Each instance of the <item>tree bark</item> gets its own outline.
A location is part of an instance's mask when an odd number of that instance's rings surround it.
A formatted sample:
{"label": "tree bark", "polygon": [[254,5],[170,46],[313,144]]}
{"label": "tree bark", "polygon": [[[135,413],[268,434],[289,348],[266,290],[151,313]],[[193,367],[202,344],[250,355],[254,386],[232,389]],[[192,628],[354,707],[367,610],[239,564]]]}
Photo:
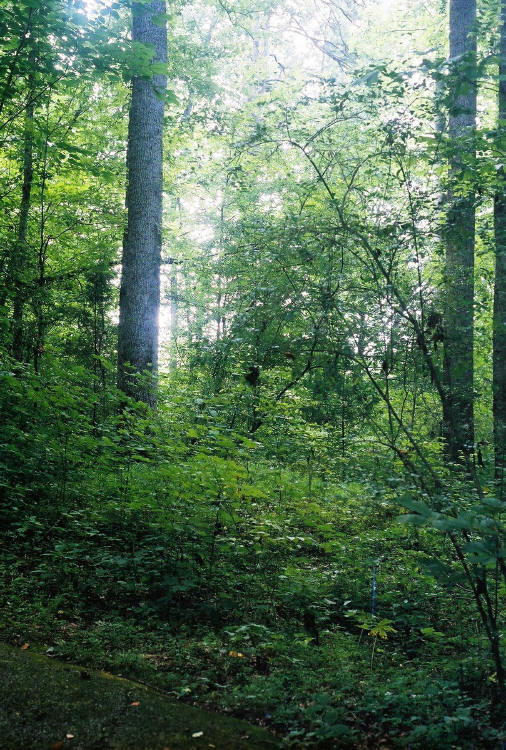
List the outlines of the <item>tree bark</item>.
{"label": "tree bark", "polygon": [[[25,120],[23,142],[23,175],[22,190],[16,246],[13,260],[14,280],[13,318],[12,329],[12,352],[15,359],[23,362],[24,352],[23,322],[25,293],[23,280],[28,259],[27,244],[27,234],[33,179],[33,129],[34,105],[32,100],[33,84],[33,73],[29,74],[29,99],[25,114]],[[32,54],[29,59],[34,63],[34,58]]]}
{"label": "tree bark", "polygon": [[[493,405],[495,460],[496,479],[504,480],[504,471],[506,464],[506,301],[506,175],[501,167],[497,192],[495,197],[494,214],[495,244],[495,276],[493,326]],[[500,36],[499,95],[499,111],[498,134],[499,147],[502,151],[502,143],[506,133],[506,0],[501,1]]]}
{"label": "tree bark", "polygon": [[450,154],[450,182],[448,194],[449,207],[445,235],[446,250],[444,380],[446,395],[443,405],[443,431],[448,459],[453,462],[465,460],[473,451],[474,433],[473,362],[474,321],[473,314],[474,282],[475,200],[472,186],[464,186],[463,175],[466,167],[474,161],[474,130],[476,117],[476,42],[474,27],[476,16],[476,0],[450,0],[450,57],[454,71],[449,116]]}
{"label": "tree bark", "polygon": [[[120,296],[120,316],[118,336],[118,385],[127,395],[154,406],[156,402],[156,385],[158,365],[158,337],[160,298],[160,280],[162,196],[163,120],[167,79],[164,74],[156,74],[151,77],[135,77],[133,81],[129,123],[127,158],[127,184],[126,205],[128,217],[123,246],[122,273]],[[133,41],[154,47],[153,62],[167,63],[166,7],[165,0],[153,0],[149,4],[133,3]]]}

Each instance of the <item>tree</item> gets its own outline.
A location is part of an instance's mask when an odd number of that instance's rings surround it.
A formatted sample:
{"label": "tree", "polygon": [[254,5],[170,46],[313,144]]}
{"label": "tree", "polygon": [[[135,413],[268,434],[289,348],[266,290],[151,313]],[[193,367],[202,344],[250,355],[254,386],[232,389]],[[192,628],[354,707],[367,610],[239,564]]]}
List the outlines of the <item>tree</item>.
{"label": "tree", "polygon": [[[506,448],[506,204],[504,167],[501,167],[499,174],[500,182],[495,196],[494,215],[495,239],[495,278],[493,324],[493,403],[494,425],[495,463],[497,479],[502,479],[506,462],[505,452]],[[499,82],[499,118],[498,129],[500,150],[504,136],[506,120],[506,4],[503,0],[501,5]]]}
{"label": "tree", "polygon": [[[161,250],[163,123],[166,88],[167,39],[164,0],[154,0],[149,4],[133,3],[133,45],[145,45],[153,51],[150,67],[139,72],[133,79],[128,133],[126,206],[128,214],[123,250],[118,341],[118,385],[125,393],[152,405],[156,402],[156,378],[158,363],[158,319],[160,303],[160,268]],[[135,376],[150,372],[149,382],[142,382]]]}
{"label": "tree", "polygon": [[24,353],[23,332],[24,293],[23,282],[23,275],[28,258],[27,247],[27,233],[33,177],[33,153],[34,105],[31,99],[33,87],[33,73],[29,73],[28,90],[28,102],[25,112],[25,120],[23,144],[22,190],[18,224],[16,248],[13,254],[14,288],[12,349],[14,357],[19,361],[23,360]]}
{"label": "tree", "polygon": [[445,333],[444,376],[446,395],[443,405],[443,430],[448,458],[455,463],[472,452],[474,439],[473,353],[474,244],[475,222],[475,206],[472,186],[466,183],[466,173],[474,159],[474,129],[476,117],[476,40],[473,33],[476,16],[476,0],[452,0],[450,7],[450,63],[454,74],[451,81],[449,124],[450,150],[450,181],[448,199],[449,207],[445,234],[446,246]]}

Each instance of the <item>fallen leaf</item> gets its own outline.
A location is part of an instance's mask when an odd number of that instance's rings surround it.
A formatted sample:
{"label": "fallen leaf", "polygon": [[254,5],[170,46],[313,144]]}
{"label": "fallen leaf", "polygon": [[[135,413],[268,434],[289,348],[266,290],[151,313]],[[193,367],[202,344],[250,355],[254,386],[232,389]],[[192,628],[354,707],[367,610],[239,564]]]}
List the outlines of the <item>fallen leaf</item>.
{"label": "fallen leaf", "polygon": [[27,650],[29,648],[30,644],[29,643],[25,643],[21,646],[21,650]]}
{"label": "fallen leaf", "polygon": [[140,701],[135,701],[130,704],[130,706],[131,706],[135,707],[140,705]]}
{"label": "fallen leaf", "polygon": [[245,656],[243,653],[235,651],[229,651],[229,656],[237,658],[245,658]]}
{"label": "fallen leaf", "polygon": [[192,738],[197,738],[202,737],[204,733],[203,731],[199,731],[192,734]]}

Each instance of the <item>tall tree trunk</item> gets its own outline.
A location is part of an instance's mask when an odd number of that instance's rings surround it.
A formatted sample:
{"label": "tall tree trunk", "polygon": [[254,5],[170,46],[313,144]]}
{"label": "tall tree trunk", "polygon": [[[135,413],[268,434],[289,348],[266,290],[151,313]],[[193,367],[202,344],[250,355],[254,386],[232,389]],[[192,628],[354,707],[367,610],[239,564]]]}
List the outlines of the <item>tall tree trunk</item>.
{"label": "tall tree trunk", "polygon": [[37,263],[38,270],[37,289],[32,298],[33,311],[36,323],[35,328],[35,339],[33,349],[33,359],[35,372],[39,373],[41,357],[45,350],[45,339],[47,324],[47,317],[46,313],[47,305],[46,269],[49,238],[46,232],[48,214],[46,198],[46,191],[48,179],[48,160],[50,125],[50,99],[46,101],[45,138],[42,153],[40,176],[40,214],[39,243]]}
{"label": "tall tree trunk", "polygon": [[[160,279],[162,199],[163,118],[167,78],[164,74],[155,74],[151,78],[137,77],[133,80],[129,123],[127,161],[127,183],[126,205],[128,217],[123,247],[122,274],[120,297],[120,317],[118,337],[118,386],[128,395],[152,405],[156,405],[156,380],[158,365],[158,337],[160,298]],[[152,3],[133,3],[133,41],[155,47],[153,62],[167,63],[167,38],[165,17],[166,7],[165,0],[152,0]],[[138,378],[144,372],[146,377]]]}
{"label": "tall tree trunk", "polygon": [[[23,328],[23,321],[25,292],[23,280],[28,260],[27,243],[27,234],[33,178],[33,118],[34,114],[33,95],[33,74],[29,73],[28,104],[26,108],[23,142],[23,177],[19,219],[15,251],[13,261],[14,290],[12,336],[12,353],[16,360],[22,361],[24,357]],[[34,63],[34,58],[32,54],[29,59]]]}
{"label": "tall tree trunk", "polygon": [[[494,214],[495,236],[495,279],[493,325],[493,404],[495,459],[496,478],[503,480],[506,465],[506,303],[506,176],[503,167],[499,174],[499,184],[495,199]],[[500,40],[499,89],[499,110],[498,139],[501,150],[506,134],[506,0],[501,1]]]}
{"label": "tall tree trunk", "polygon": [[177,347],[179,331],[179,298],[177,265],[173,258],[170,274],[170,322],[171,328],[170,332],[171,342],[171,355],[170,366],[174,371],[177,367]]}
{"label": "tall tree trunk", "polygon": [[474,257],[475,227],[475,203],[473,190],[466,187],[466,193],[462,194],[462,175],[466,165],[474,160],[474,129],[476,117],[476,39],[474,33],[476,14],[476,0],[450,0],[450,57],[454,70],[449,119],[449,133],[451,141],[449,203],[447,223],[445,234],[446,247],[445,332],[444,375],[446,394],[443,406],[443,433],[449,460],[456,462],[469,456],[473,451],[474,435],[473,380],[473,337]]}
{"label": "tall tree trunk", "polygon": [[[217,290],[216,303],[216,340],[218,341],[225,337],[225,321],[223,307],[223,278],[218,274],[216,281]],[[225,210],[225,202],[227,191],[228,181],[227,179],[223,192],[220,209],[219,234],[219,238],[216,262],[219,270],[220,263],[224,253]]]}

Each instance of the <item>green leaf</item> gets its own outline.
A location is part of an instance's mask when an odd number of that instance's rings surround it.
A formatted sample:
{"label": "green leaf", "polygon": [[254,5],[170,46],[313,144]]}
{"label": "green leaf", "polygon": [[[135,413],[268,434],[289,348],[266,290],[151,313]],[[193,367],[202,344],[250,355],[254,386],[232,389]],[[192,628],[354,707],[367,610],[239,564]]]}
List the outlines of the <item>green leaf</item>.
{"label": "green leaf", "polygon": [[417,514],[405,514],[397,516],[397,520],[399,523],[412,525],[418,527],[423,526],[427,524],[427,518],[421,515]]}

